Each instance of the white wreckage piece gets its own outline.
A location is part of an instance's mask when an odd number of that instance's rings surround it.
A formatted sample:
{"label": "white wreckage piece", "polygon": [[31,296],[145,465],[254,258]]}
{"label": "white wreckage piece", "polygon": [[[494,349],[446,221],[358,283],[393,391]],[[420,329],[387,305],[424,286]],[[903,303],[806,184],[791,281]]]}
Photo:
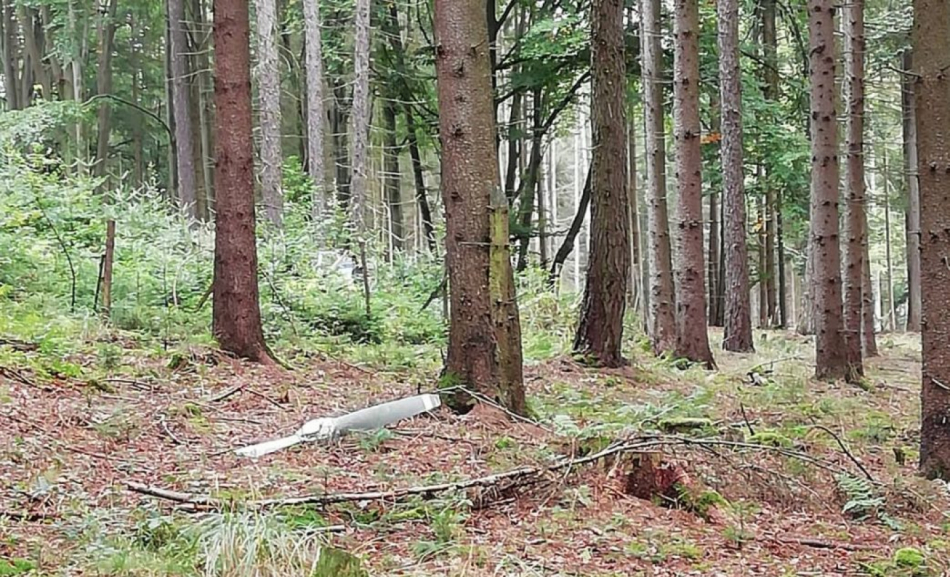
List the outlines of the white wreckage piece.
{"label": "white wreckage piece", "polygon": [[341,416],[319,418],[308,421],[290,436],[249,446],[236,450],[237,455],[256,458],[304,442],[312,442],[336,438],[350,431],[372,431],[401,420],[438,408],[442,404],[438,394],[423,394],[364,408]]}

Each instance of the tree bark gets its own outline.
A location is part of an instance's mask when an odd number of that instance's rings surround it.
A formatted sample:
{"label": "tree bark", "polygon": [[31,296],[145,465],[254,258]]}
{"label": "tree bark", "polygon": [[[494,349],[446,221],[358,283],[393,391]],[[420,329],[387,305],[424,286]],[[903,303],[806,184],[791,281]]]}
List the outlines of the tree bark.
{"label": "tree bark", "polygon": [[[542,113],[543,109],[542,92],[540,88],[534,88],[532,95],[532,122],[531,151],[528,165],[518,189],[521,200],[518,211],[520,232],[517,266],[517,271],[522,272],[527,268],[531,234],[531,229],[535,205],[536,190],[540,175],[542,159],[542,143],[545,130],[542,124]],[[525,148],[522,143],[521,148]]]}
{"label": "tree bark", "polygon": [[864,0],[852,0],[849,6],[845,8],[847,49],[846,68],[848,118],[847,131],[848,148],[845,233],[846,237],[843,300],[845,355],[848,365],[847,377],[851,380],[858,380],[863,376],[862,343],[863,270],[867,238],[866,225],[866,200],[864,140],[865,83],[864,74],[865,45],[864,30]]}
{"label": "tree bark", "polygon": [[202,218],[208,219],[214,210],[214,184],[213,173],[214,161],[212,155],[213,150],[212,135],[213,112],[211,104],[208,99],[208,95],[213,93],[213,81],[209,54],[212,48],[210,44],[211,30],[207,23],[204,0],[195,0],[193,5],[195,10],[195,22],[196,52],[195,57],[199,120],[199,138],[198,143],[202,151],[199,160],[205,191],[205,203]]}
{"label": "tree bark", "polygon": [[263,338],[257,275],[257,254],[255,238],[255,218],[250,61],[250,30],[248,4],[245,0],[214,0],[214,10],[216,154],[217,211],[215,225],[215,251],[213,293],[213,332],[222,349],[251,360],[268,364],[272,362]]}
{"label": "tree bark", "polygon": [[[116,27],[116,17],[118,0],[110,0],[106,13],[100,13],[98,26],[99,52],[97,62],[97,95],[109,95],[112,91],[112,63],[113,43]],[[111,132],[111,111],[109,99],[102,99],[98,108],[97,124],[98,134],[97,148],[93,171],[94,176],[101,177],[105,175],[109,148],[109,139]]]}
{"label": "tree bark", "polygon": [[749,295],[748,251],[746,241],[746,219],[742,145],[743,141],[741,81],[739,57],[739,15],[738,0],[719,0],[717,6],[719,27],[718,31],[722,122],[721,158],[722,162],[725,263],[725,301],[723,350],[737,352],[754,352]]}
{"label": "tree bark", "polygon": [[[644,316],[641,277],[640,271],[642,258],[640,248],[641,237],[638,198],[636,154],[636,122],[633,117],[632,111],[628,111],[627,133],[628,161],[628,188],[627,192],[629,237],[629,249],[631,257],[629,276],[629,298],[628,306],[634,309],[642,320]],[[628,16],[632,22],[634,20]]]}
{"label": "tree bark", "polygon": [[[916,122],[916,97],[913,79],[908,75],[901,75],[902,96],[903,142],[904,166],[906,185],[906,208],[905,221],[908,303],[906,330],[916,332],[921,331],[920,250],[920,201],[917,170],[918,158]],[[903,69],[909,71],[913,69],[913,52],[909,49],[904,52],[902,59]]]}
{"label": "tree bark", "polygon": [[401,191],[401,177],[399,163],[399,147],[396,140],[396,117],[395,102],[390,98],[383,106],[384,127],[385,131],[384,138],[384,184],[386,201],[389,208],[389,232],[391,236],[394,251],[402,251],[404,247],[405,235],[403,221]]}
{"label": "tree bark", "polygon": [[418,142],[414,117],[410,106],[406,103],[404,110],[408,134],[408,144],[412,166],[417,202],[424,232],[429,251],[433,253],[436,251],[436,244],[433,219],[429,203]]}
{"label": "tree bark", "polygon": [[698,45],[699,29],[698,0],[674,0],[674,129],[678,200],[677,221],[677,265],[675,269],[677,356],[699,363],[712,369],[715,365],[708,341],[705,295],[705,263],[703,240],[701,131],[699,109],[699,52]]}
{"label": "tree bark", "polygon": [[3,46],[4,84],[6,100],[6,111],[17,110],[21,108],[19,100],[19,88],[17,84],[18,72],[19,48],[17,23],[14,17],[15,0],[3,0],[2,10],[3,28]]}
{"label": "tree bark", "polygon": [[622,349],[623,321],[630,264],[627,212],[626,78],[624,51],[623,2],[619,0],[594,0],[591,8],[592,84],[592,113],[591,218],[589,259],[580,319],[573,343],[573,352],[589,357],[600,366],[615,367],[623,365]]}
{"label": "tree bark", "polygon": [[259,122],[261,137],[260,153],[261,165],[261,190],[266,219],[275,227],[281,227],[283,219],[282,169],[280,81],[279,59],[276,38],[276,23],[277,17],[276,0],[256,0],[256,11],[258,50],[257,77],[259,101]]}
{"label": "tree bark", "polygon": [[661,43],[660,10],[661,0],[642,0],[642,60],[647,161],[646,165],[648,226],[650,241],[649,259],[650,281],[650,335],[655,355],[672,352],[676,347],[675,298],[666,191],[666,169],[665,136],[663,105],[663,57]]}
{"label": "tree bark", "polygon": [[720,260],[720,247],[721,243],[720,234],[720,205],[719,194],[712,192],[709,196],[709,219],[710,235],[708,243],[708,289],[709,293],[708,312],[708,325],[713,326],[719,326],[720,309],[723,304],[719,298]]}
{"label": "tree bark", "polygon": [[848,359],[844,352],[845,340],[843,335],[838,198],[839,173],[835,92],[834,11],[832,0],[808,0],[810,56],[810,92],[812,127],[811,239],[814,277],[810,281],[813,287],[816,322],[816,377],[823,379],[844,378],[848,373]]}
{"label": "tree bark", "polygon": [[367,230],[366,218],[368,197],[367,185],[369,124],[370,120],[370,95],[369,91],[370,71],[369,65],[370,51],[370,0],[356,0],[355,27],[353,100],[351,118],[351,129],[353,137],[351,197],[351,214],[357,235],[363,236]]}
{"label": "tree bark", "polygon": [[190,111],[190,96],[188,84],[189,72],[187,34],[188,29],[185,14],[184,0],[168,0],[170,35],[170,63],[172,102],[175,120],[175,138],[178,197],[182,209],[193,218],[199,218],[194,155],[193,127]]}
{"label": "tree bark", "polygon": [[[447,380],[482,393],[516,411],[524,411],[524,384],[516,378],[520,359],[520,327],[516,328],[518,318],[502,319],[493,313],[493,306],[515,304],[492,302],[492,293],[514,290],[507,274],[492,274],[492,263],[511,272],[510,260],[505,268],[508,240],[497,238],[508,223],[500,218],[507,212],[507,201],[497,202],[503,197],[497,160],[494,120],[494,104],[485,3],[480,0],[435,0],[436,64],[440,135],[442,143],[442,188],[446,217],[446,258],[451,301],[449,342],[445,371]],[[462,393],[454,396],[454,405],[470,405],[472,400]],[[505,329],[509,330],[500,343],[497,328]]]}
{"label": "tree bark", "polygon": [[914,52],[917,135],[918,139],[921,235],[922,349],[923,362],[921,400],[922,413],[920,463],[921,472],[928,478],[950,479],[950,421],[946,418],[950,408],[950,393],[947,389],[950,378],[950,350],[946,347],[950,339],[950,268],[946,265],[950,250],[950,205],[946,192],[950,187],[950,151],[943,129],[950,124],[950,83],[945,68],[950,55],[950,7],[940,0],[915,0],[913,40]]}
{"label": "tree bark", "polygon": [[311,201],[311,209],[313,221],[319,224],[328,205],[328,196],[325,189],[326,179],[324,160],[324,124],[326,120],[326,113],[324,101],[322,44],[319,2],[303,2],[303,7],[305,38],[305,64],[306,70],[307,166],[312,182],[313,189]]}

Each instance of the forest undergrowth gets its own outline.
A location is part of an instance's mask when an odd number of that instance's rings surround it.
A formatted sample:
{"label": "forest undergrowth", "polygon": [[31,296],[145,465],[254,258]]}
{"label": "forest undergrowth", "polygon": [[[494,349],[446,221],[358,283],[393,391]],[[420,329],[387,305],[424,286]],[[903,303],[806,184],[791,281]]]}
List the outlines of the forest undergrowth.
{"label": "forest undergrowth", "polygon": [[[347,574],[317,561],[328,546],[357,556],[370,575],[833,575],[938,575],[950,566],[947,488],[915,475],[920,345],[912,335],[881,335],[881,357],[870,361],[865,387],[812,381],[812,340],[789,332],[757,331],[755,355],[719,354],[716,373],[653,357],[633,338],[627,350],[630,366],[613,370],[587,369],[566,355],[575,308],[570,294],[557,297],[527,277],[522,284],[530,423],[515,421],[486,405],[463,417],[444,409],[376,433],[346,437],[329,445],[305,444],[254,461],[233,455],[233,448],[289,433],[306,420],[438,388],[441,318],[433,313],[434,334],[418,344],[385,331],[379,340],[287,331],[275,349],[291,369],[258,367],[237,361],[212,348],[206,332],[180,323],[188,314],[151,306],[158,330],[101,323],[94,314],[69,313],[63,295],[8,293],[3,298],[0,392],[3,501],[0,505],[0,574],[177,575],[230,575]],[[595,454],[622,439],[665,439],[651,449],[702,489],[698,497],[637,499],[626,492],[628,455],[560,469],[527,482],[385,498],[355,498],[324,506],[298,505],[248,509],[252,500],[389,491],[470,479]],[[390,331],[419,322],[418,306],[430,295],[423,288],[404,292],[404,308],[380,298],[373,302]],[[130,490],[129,483],[213,498],[225,506],[206,507],[157,498]],[[271,327],[286,324],[272,302]]]}

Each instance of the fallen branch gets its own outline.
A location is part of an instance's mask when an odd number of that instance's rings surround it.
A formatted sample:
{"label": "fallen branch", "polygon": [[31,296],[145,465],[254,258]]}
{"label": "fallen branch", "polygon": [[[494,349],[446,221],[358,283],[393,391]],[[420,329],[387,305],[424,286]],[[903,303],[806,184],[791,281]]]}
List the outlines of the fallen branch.
{"label": "fallen branch", "polygon": [[212,396],[204,400],[204,402],[217,402],[222,401],[228,398],[241,391],[248,386],[248,383],[243,383],[230,388],[222,392]]}
{"label": "fallen branch", "polygon": [[[392,501],[415,495],[431,496],[437,493],[463,490],[476,487],[493,487],[507,481],[513,481],[518,486],[525,486],[541,481],[547,474],[573,468],[619,454],[675,445],[705,448],[717,446],[764,451],[800,459],[833,473],[840,473],[842,469],[805,453],[785,448],[759,444],[717,439],[698,439],[669,435],[645,437],[615,443],[596,453],[580,458],[566,458],[547,466],[526,466],[499,473],[453,482],[395,489],[386,491],[339,493],[253,500],[246,501],[241,505],[250,509],[256,509],[307,504],[321,506],[345,502],[368,501]],[[125,485],[131,491],[179,503],[213,509],[220,509],[232,504],[206,495],[193,494],[159,488],[129,480]]]}
{"label": "fallen branch", "polygon": [[795,544],[820,549],[840,549],[853,552],[858,551],[863,551],[874,550],[876,547],[839,542],[828,541],[812,538],[797,538],[783,539],[773,537],[772,540],[783,545]]}

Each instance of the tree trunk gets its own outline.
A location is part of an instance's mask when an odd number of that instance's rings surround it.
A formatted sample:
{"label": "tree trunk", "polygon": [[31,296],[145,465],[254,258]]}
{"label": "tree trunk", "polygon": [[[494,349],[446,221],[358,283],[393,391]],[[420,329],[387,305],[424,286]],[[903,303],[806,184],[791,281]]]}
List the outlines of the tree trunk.
{"label": "tree trunk", "polygon": [[334,99],[334,105],[331,115],[331,124],[336,186],[336,194],[337,202],[343,210],[347,209],[350,203],[351,195],[351,170],[349,150],[349,138],[348,131],[350,111],[347,107],[348,98],[346,84],[341,78],[334,78],[331,80]]}
{"label": "tree trunk", "polygon": [[945,231],[950,230],[950,207],[945,194],[950,187],[950,173],[946,169],[950,155],[944,129],[950,122],[950,82],[944,69],[950,56],[950,10],[945,2],[936,0],[914,0],[915,17],[913,38],[916,79],[916,119],[919,160],[918,167],[920,194],[921,245],[922,339],[923,378],[921,396],[922,413],[920,463],[921,472],[928,478],[950,479],[950,421],[946,418],[950,408],[950,393],[946,390],[950,379],[950,350],[946,347],[950,339],[950,269],[947,265],[947,256],[950,252],[950,238]]}
{"label": "tree trunk", "polygon": [[193,218],[199,218],[195,168],[194,161],[194,146],[188,82],[189,75],[187,33],[188,27],[185,15],[184,0],[168,0],[170,35],[170,65],[172,96],[172,104],[175,120],[175,138],[178,197],[182,209]]}
{"label": "tree trunk", "polygon": [[258,43],[257,62],[257,74],[259,102],[259,122],[261,137],[260,147],[262,195],[266,218],[274,227],[281,227],[283,218],[282,178],[281,173],[283,163],[281,141],[280,73],[276,34],[276,23],[277,17],[276,0],[256,0],[257,37]]}
{"label": "tree trunk", "polygon": [[870,261],[868,252],[865,252],[864,259],[864,269],[862,283],[863,300],[862,311],[862,350],[864,359],[878,356],[878,351],[875,336],[875,297],[870,269]]}
{"label": "tree trunk", "polygon": [[738,0],[719,0],[717,6],[719,27],[718,36],[720,56],[720,75],[722,123],[721,157],[722,161],[723,193],[725,273],[724,350],[736,352],[754,352],[749,295],[748,251],[746,241],[746,222],[742,143],[743,139],[741,81],[739,57],[739,17]]}
{"label": "tree trunk", "polygon": [[[902,75],[901,80],[902,91],[904,168],[906,181],[906,206],[905,223],[908,302],[906,330],[916,332],[921,331],[920,252],[920,202],[917,169],[918,159],[916,121],[916,99],[914,83],[911,75]],[[903,69],[909,71],[913,69],[913,52],[909,49],[903,53]]]}
{"label": "tree trunk", "polygon": [[640,272],[641,253],[640,248],[640,237],[637,177],[636,152],[636,122],[633,117],[632,111],[628,111],[627,133],[628,163],[627,197],[629,237],[630,266],[629,275],[629,300],[628,305],[643,319],[642,302],[642,291]]}
{"label": "tree trunk", "polygon": [[623,5],[622,0],[594,0],[591,8],[592,82],[592,113],[591,218],[589,259],[579,325],[574,338],[573,349],[575,353],[588,356],[600,366],[615,367],[623,365],[622,348],[623,321],[630,262],[628,239],[627,202],[626,92],[624,48]]}
{"label": "tree trunk", "polygon": [[864,26],[864,0],[853,0],[843,13],[847,21],[846,37],[848,42],[846,68],[848,119],[848,144],[845,234],[845,270],[843,290],[843,304],[845,355],[849,366],[847,375],[850,380],[858,380],[863,376],[862,345],[862,310],[863,302],[862,289],[866,238],[866,195],[864,153],[864,134],[865,88],[864,69],[865,49]]}
{"label": "tree trunk", "polygon": [[[165,96],[165,110],[166,122],[171,133],[170,140],[166,148],[167,154],[167,165],[168,177],[166,193],[169,201],[180,206],[181,200],[178,195],[177,152],[176,142],[177,124],[175,117],[173,77],[171,62],[171,49],[165,49],[163,62],[164,66]],[[165,14],[165,31],[164,38],[166,47],[171,47],[171,24],[170,15],[171,11],[169,7],[171,0],[164,0]]]}
{"label": "tree trunk", "polygon": [[216,142],[216,164],[215,181],[218,185],[216,208],[214,277],[213,286],[213,332],[221,348],[242,357],[267,364],[272,362],[263,337],[257,275],[257,254],[255,238],[255,218],[250,61],[250,32],[248,2],[241,0],[214,0],[214,15]]}
{"label": "tree trunk", "polygon": [[711,326],[719,326],[717,322],[720,316],[719,308],[723,303],[719,300],[720,256],[719,252],[721,243],[720,234],[720,205],[719,194],[712,192],[709,196],[709,219],[710,235],[708,243],[708,291],[709,295],[707,323]]}
{"label": "tree trunk", "polygon": [[326,120],[326,113],[324,101],[322,44],[321,23],[319,9],[319,2],[303,2],[303,7],[305,38],[305,61],[306,73],[307,163],[308,173],[311,177],[313,189],[311,201],[311,210],[314,223],[321,222],[329,200],[325,190],[326,178],[324,159],[324,124]]}
{"label": "tree trunk", "polygon": [[17,24],[14,16],[15,0],[3,0],[2,10],[3,36],[3,47],[4,85],[7,111],[21,109],[19,99],[19,88],[17,84],[18,72],[19,48]]}
{"label": "tree trunk", "polygon": [[699,31],[698,0],[674,0],[674,129],[678,200],[677,221],[677,265],[675,269],[677,356],[702,364],[711,369],[715,365],[709,345],[706,319],[704,247],[703,242],[701,130],[699,108],[699,56],[698,43]]}
{"label": "tree trunk", "polygon": [[[506,268],[508,239],[497,238],[508,223],[499,218],[507,212],[507,201],[497,202],[503,196],[498,169],[487,27],[484,2],[477,0],[436,0],[434,23],[438,45],[436,65],[442,151],[442,189],[446,212],[446,254],[451,302],[449,340],[445,371],[452,382],[475,390],[505,404],[512,411],[525,411],[523,383],[514,378],[515,360],[520,361],[520,342],[514,342],[517,319],[500,319],[493,311],[492,294],[513,289],[508,274],[492,274],[493,265],[510,270],[510,259]],[[501,329],[510,329],[507,341],[499,342],[495,321]],[[472,400],[463,395],[455,395],[454,404],[470,404]],[[505,375],[503,363],[512,371]]]}
{"label": "tree trunk", "polygon": [[[141,106],[140,99],[140,86],[142,75],[139,46],[142,45],[142,39],[134,20],[129,18],[129,49],[131,69],[131,102],[136,106]],[[144,175],[145,168],[144,161],[144,137],[143,122],[134,122],[131,128],[132,134],[133,161],[132,184],[137,189],[145,184]]]}
{"label": "tree trunk", "polygon": [[367,183],[369,126],[370,120],[370,95],[369,91],[370,71],[369,65],[370,51],[370,0],[356,0],[355,25],[353,103],[351,118],[351,129],[353,136],[351,198],[351,212],[357,235],[364,235],[367,231],[366,219],[368,198]]}
{"label": "tree trunk", "polygon": [[885,253],[887,288],[887,329],[892,332],[896,330],[896,311],[894,293],[893,270],[891,237],[890,194],[889,186],[888,161],[886,145],[883,149],[882,177],[884,210],[885,222]]}
{"label": "tree trunk", "polygon": [[[99,52],[97,62],[97,94],[103,96],[112,94],[112,63],[113,43],[116,27],[116,16],[118,0],[110,0],[106,12],[99,15],[98,34],[99,42],[98,46]],[[109,149],[109,139],[111,132],[110,116],[111,112],[111,104],[107,98],[103,98],[99,103],[97,120],[98,134],[97,148],[93,171],[94,176],[101,177],[105,175]]]}
{"label": "tree trunk", "polygon": [[194,0],[195,17],[195,32],[197,48],[195,56],[197,67],[195,72],[198,86],[199,136],[199,144],[202,152],[199,159],[202,177],[205,189],[205,205],[202,217],[208,219],[214,210],[214,189],[213,170],[214,166],[212,136],[213,110],[208,98],[209,93],[213,95],[213,81],[209,54],[211,50],[210,41],[211,31],[208,25],[203,0]]}
{"label": "tree trunk", "polygon": [[532,95],[532,124],[531,151],[529,163],[526,171],[518,188],[521,201],[519,205],[519,246],[517,264],[517,271],[522,272],[527,268],[528,260],[528,251],[530,246],[532,221],[535,207],[536,190],[540,175],[542,159],[542,145],[544,130],[542,123],[542,114],[543,106],[541,88],[535,88]]}
{"label": "tree trunk", "polygon": [[650,334],[655,354],[673,352],[676,347],[675,301],[666,189],[665,129],[663,107],[663,57],[661,43],[660,10],[661,0],[642,0],[642,60],[647,161],[646,165],[648,226],[650,241],[649,253],[650,287]]}
{"label": "tree trunk", "polygon": [[384,129],[384,160],[385,165],[384,184],[386,200],[389,208],[389,232],[392,237],[392,245],[395,251],[402,251],[404,247],[405,237],[403,222],[401,190],[401,177],[399,163],[399,147],[396,140],[396,117],[395,102],[391,98],[383,105]]}
{"label": "tree trunk", "polygon": [[404,110],[408,134],[408,143],[413,172],[416,194],[416,200],[419,208],[421,220],[429,251],[435,253],[436,247],[434,224],[428,199],[419,147],[417,137],[414,117],[410,105],[406,103]]}
{"label": "tree trunk", "polygon": [[811,240],[813,248],[813,277],[810,281],[813,287],[816,322],[816,377],[823,379],[844,378],[848,373],[848,357],[844,354],[845,340],[843,335],[838,198],[839,174],[837,132],[835,105],[834,12],[832,0],[808,0],[810,55],[810,77],[812,132]]}
{"label": "tree trunk", "polygon": [[563,266],[569,256],[574,249],[576,240],[579,235],[590,204],[591,190],[591,170],[588,170],[585,184],[582,192],[577,200],[577,206],[574,216],[567,232],[557,252],[556,253],[549,272],[549,282],[552,287],[555,286]]}

